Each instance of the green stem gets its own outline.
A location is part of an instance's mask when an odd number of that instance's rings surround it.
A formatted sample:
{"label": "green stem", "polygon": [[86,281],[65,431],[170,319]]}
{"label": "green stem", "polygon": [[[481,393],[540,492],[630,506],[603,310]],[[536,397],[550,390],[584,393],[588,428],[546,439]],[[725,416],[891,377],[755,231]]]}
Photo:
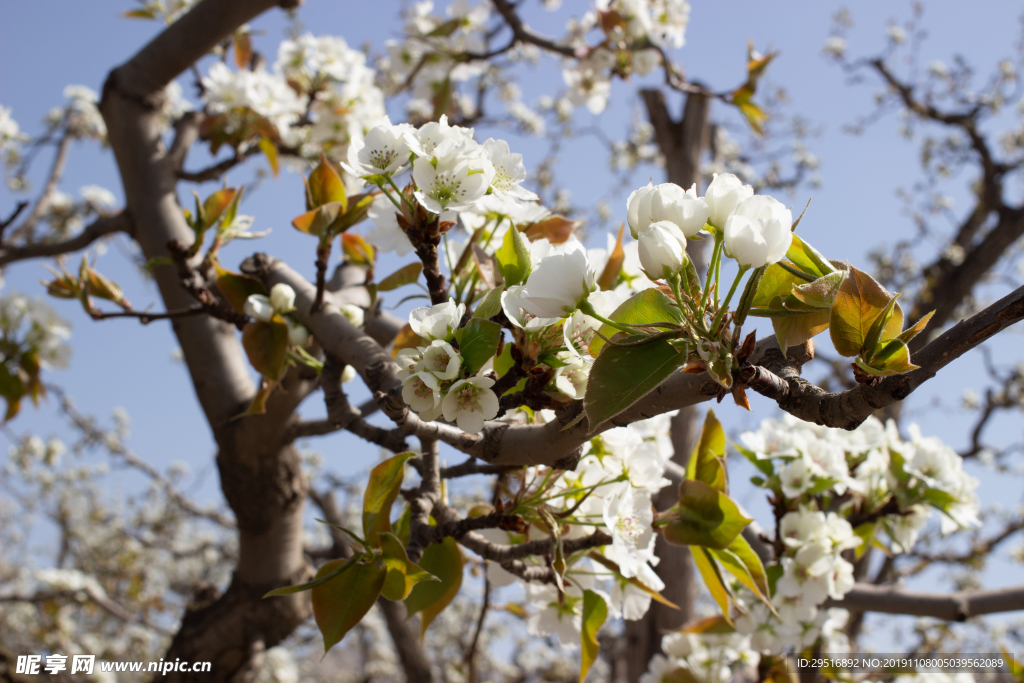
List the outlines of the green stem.
{"label": "green stem", "polygon": [[579,310],[586,314],[611,327],[620,331],[635,335],[637,331],[609,319],[599,314],[586,299],[578,305]]}
{"label": "green stem", "polygon": [[728,293],[726,298],[722,303],[710,327],[710,331],[714,334],[722,320],[735,293],[741,280],[749,269],[749,266],[745,266],[741,265]]}
{"label": "green stem", "polygon": [[808,282],[812,282],[818,278],[786,263],[780,259],[777,263],[782,269],[799,278]]}
{"label": "green stem", "polygon": [[385,177],[390,185],[397,192],[412,214],[415,215],[415,208],[406,196],[394,181],[390,175],[386,175]]}
{"label": "green stem", "polygon": [[378,185],[382,192],[394,205],[399,212],[403,212],[403,207],[387,190],[383,185]]}
{"label": "green stem", "polygon": [[713,250],[707,273],[705,280],[704,291],[700,308],[701,313],[706,310],[709,303],[711,287],[713,280],[717,285],[716,266],[720,261],[723,239],[721,231],[716,231],[714,239],[715,239]]}

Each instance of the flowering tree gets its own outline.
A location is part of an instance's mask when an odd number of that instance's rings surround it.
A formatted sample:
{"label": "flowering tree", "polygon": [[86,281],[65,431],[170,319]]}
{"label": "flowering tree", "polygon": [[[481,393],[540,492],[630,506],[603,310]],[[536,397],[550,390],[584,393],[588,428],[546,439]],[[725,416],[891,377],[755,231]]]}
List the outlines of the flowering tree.
{"label": "flowering tree", "polygon": [[[0,666],[23,649],[210,661],[220,680],[294,680],[296,655],[312,680],[324,650],[360,660],[365,676],[413,680],[582,680],[589,674],[656,682],[782,678],[785,653],[844,652],[857,645],[865,611],[959,620],[1024,608],[1024,588],[932,594],[907,591],[895,581],[923,561],[972,562],[1023,528],[1012,515],[995,536],[982,536],[978,484],[951,447],[898,421],[900,402],[956,359],[1024,317],[1021,287],[983,308],[971,295],[1024,231],[1021,209],[1003,187],[1023,163],[1018,130],[997,154],[978,125],[1016,97],[1014,67],[1006,65],[983,93],[970,92],[964,75],[933,67],[925,85],[902,80],[890,62],[909,32],[894,25],[889,53],[871,60],[847,61],[842,21],[825,48],[845,70],[877,74],[913,124],[944,130],[945,138],[927,137],[926,165],[977,164],[977,202],[946,249],[924,270],[879,256],[875,274],[813,248],[814,231],[770,193],[799,184],[814,160],[802,150],[789,166],[753,163],[719,138],[709,151],[708,105],[717,101],[738,112],[754,135],[771,135],[766,108],[753,100],[773,56],[751,52],[739,86],[719,93],[686,79],[671,52],[682,45],[690,8],[684,0],[602,0],[553,39],[525,24],[521,2],[455,3],[438,14],[428,2],[409,9],[403,33],[373,64],[339,38],[301,35],[282,43],[272,69],[258,56],[247,21],[283,2],[207,0],[197,4],[150,2],[128,14],[168,24],[147,46],[108,75],[101,97],[77,87],[49,120],[57,151],[47,187],[3,221],[0,263],[56,257],[46,292],[94,318],[170,319],[216,444],[226,510],[201,509],[179,490],[177,473],[163,473],[129,450],[124,416],[108,429],[49,384],[49,368],[66,363],[68,327],[48,304],[13,293],[4,298],[2,383],[8,421],[49,390],[78,438],[72,450],[96,448],[150,478],[154,487],[115,511],[98,492],[103,471],[58,467],[64,444],[27,435],[11,451],[21,511],[46,502],[64,541],[54,567],[30,572],[0,558]],[[584,248],[579,221],[563,215],[548,165],[534,179],[507,141],[477,134],[497,100],[505,122],[528,134],[571,123],[574,107],[604,110],[613,79],[662,73],[663,88],[642,91],[650,127],[612,148],[621,164],[662,160],[669,182],[633,186],[605,249]],[[233,241],[260,237],[240,209],[244,188],[226,186],[180,205],[179,184],[216,180],[245,162],[301,173],[304,184],[292,224],[316,261],[310,278],[264,252],[232,264],[223,251]],[[135,240],[164,301],[163,311],[137,310],[87,256],[73,269],[64,258],[117,232]],[[70,142],[85,137],[109,142],[124,184],[124,209],[104,189],[87,187],[77,203],[58,189]],[[342,430],[387,452],[363,481],[341,482],[322,476],[294,442]],[[748,392],[764,395],[787,414],[730,443],[715,414],[696,407],[715,398],[749,409]],[[565,89],[534,110],[522,102],[515,80],[520,62],[560,59]],[[737,502],[726,451],[744,456],[773,513],[759,524]],[[1020,406],[1021,373],[992,370],[1003,387],[987,394],[969,458],[982,454],[981,431],[994,413]],[[0,110],[0,143],[15,190],[24,186],[26,138],[7,110]],[[974,532],[970,553],[937,560],[917,544],[933,516],[944,533]],[[818,385],[800,374],[815,356],[812,338],[824,332],[840,358]],[[383,299],[418,285],[428,300],[402,320],[382,310]],[[202,104],[188,107],[174,78],[194,70]],[[320,390],[326,417],[302,421],[297,406]],[[378,253],[415,257],[387,277],[377,277]],[[216,160],[202,171],[185,171],[187,154],[205,144]],[[686,94],[683,119],[673,120],[663,94]],[[344,385],[359,380],[373,399],[355,407]],[[549,642],[580,651],[568,673]],[[701,619],[693,593],[704,585],[714,611]],[[441,445],[467,456],[458,466],[441,466]],[[407,123],[387,118],[389,97],[404,104]],[[486,477],[488,492],[459,485],[469,476]],[[480,597],[462,585],[469,574],[484,579]],[[14,523],[4,524],[5,544],[21,547]],[[947,641],[923,639],[919,650],[933,653]],[[757,339],[756,321],[770,321],[773,333]],[[105,520],[103,534],[85,533],[89,520]],[[343,261],[329,274],[336,242]]]}

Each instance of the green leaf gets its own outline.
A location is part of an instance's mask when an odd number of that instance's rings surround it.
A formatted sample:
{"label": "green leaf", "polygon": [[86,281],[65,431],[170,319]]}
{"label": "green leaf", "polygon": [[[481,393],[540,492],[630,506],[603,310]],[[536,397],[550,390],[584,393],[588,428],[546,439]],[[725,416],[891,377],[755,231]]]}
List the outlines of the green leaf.
{"label": "green leaf", "polygon": [[495,255],[501,275],[506,286],[521,284],[525,282],[531,271],[531,259],[528,239],[511,222],[501,245],[496,251]]}
{"label": "green leaf", "polygon": [[261,280],[252,276],[227,270],[221,267],[217,259],[212,259],[215,270],[217,287],[222,295],[237,313],[244,314],[245,303],[249,296],[255,294],[268,295],[268,290]]}
{"label": "green leaf", "polygon": [[770,459],[759,459],[756,453],[734,442],[731,442],[733,447],[759,470],[769,478],[774,475],[774,467]]}
{"label": "green leaf", "polygon": [[487,292],[478,304],[473,314],[473,318],[489,319],[498,314],[501,310],[501,296],[505,287],[499,286]]}
{"label": "green leaf", "polygon": [[321,161],[306,181],[307,193],[307,210],[312,210],[330,203],[338,203],[340,207],[340,212],[344,213],[347,209],[348,203],[343,181],[338,173],[331,163],[327,161],[326,157],[322,156]]}
{"label": "green leaf", "polygon": [[402,267],[379,282],[376,287],[378,291],[391,291],[400,287],[416,282],[423,268],[422,263],[417,261]]}
{"label": "green leaf", "polygon": [[808,283],[794,286],[791,295],[798,300],[815,308],[830,309],[842,283],[846,277],[846,272],[837,270]]}
{"label": "green leaf", "polygon": [[[353,567],[360,559],[368,556],[363,553],[357,553],[343,561],[335,560],[327,563],[318,571],[315,579],[302,584],[277,588],[266,593],[263,598],[288,595],[310,590],[326,583]],[[330,569],[326,568],[331,565]]]}
{"label": "green leaf", "polygon": [[867,373],[877,376],[885,376],[903,373],[918,369],[918,367],[910,362],[909,346],[899,338],[895,338],[886,342],[877,350],[869,363],[858,357],[855,361],[858,366]]}
{"label": "green leaf", "polygon": [[280,169],[279,156],[277,145],[273,141],[266,137],[261,137],[259,141],[258,146],[267,159],[272,171],[274,177],[278,178]]}
{"label": "green leaf", "polygon": [[[832,342],[838,353],[847,357],[860,355],[873,324],[883,313],[892,298],[891,294],[866,273],[851,267],[836,296],[832,307],[829,326]],[[900,325],[902,325],[902,313],[899,313]]]}
{"label": "green leaf", "polygon": [[[323,637],[325,652],[341,641],[348,631],[358,624],[375,603],[383,588],[387,574],[386,568],[378,565],[372,558],[364,556],[349,569],[327,582],[314,588],[311,595],[315,620]],[[318,576],[331,571],[344,561],[335,560],[325,564],[318,572]]]}
{"label": "green leaf", "polygon": [[581,629],[581,667],[579,679],[580,683],[584,681],[599,652],[600,645],[597,639],[598,632],[605,622],[608,612],[608,607],[604,598],[592,590],[585,590],[583,596],[583,609]]}
{"label": "green leaf", "polygon": [[236,199],[238,194],[238,190],[231,188],[223,188],[206,198],[203,204],[203,208],[204,222],[207,227],[212,226],[217,223],[224,213],[226,209],[233,204]]}
{"label": "green leaf", "polygon": [[415,585],[422,581],[437,581],[438,579],[425,571],[419,566],[409,560],[404,546],[394,534],[385,532],[379,534],[382,552],[382,558],[387,570],[387,577],[381,594],[388,600],[398,601],[406,599]]}
{"label": "green leaf", "polygon": [[829,327],[830,311],[826,309],[810,313],[771,318],[775,334],[781,348],[787,349],[792,346],[797,346],[812,338]]}
{"label": "green leaf", "polygon": [[724,568],[731,573],[768,605],[774,611],[770,601],[767,575],[761,560],[742,535],[738,535],[726,550],[711,550],[712,554],[719,560]]}
{"label": "green leaf", "polygon": [[511,356],[511,344],[505,344],[501,354],[497,355],[494,362],[494,368],[499,377],[504,375],[514,365],[514,361]]}
{"label": "green leaf", "polygon": [[[630,324],[640,324],[658,322],[675,322],[680,320],[680,310],[670,298],[655,288],[646,289],[623,302],[609,317],[612,321]],[[589,352],[592,357],[597,358],[606,341],[595,334],[589,345]],[[610,338],[619,331],[607,325],[602,325],[599,329],[600,334]]]}
{"label": "green leaf", "polygon": [[288,326],[276,315],[271,322],[255,321],[247,323],[242,332],[242,343],[252,366],[265,377],[276,382],[281,378],[285,371],[289,341]]}
{"label": "green leaf", "polygon": [[293,219],[292,224],[298,231],[315,236],[322,236],[328,233],[334,223],[343,212],[343,206],[337,202],[332,202],[317,207]]}
{"label": "green leaf", "polygon": [[700,481],[692,480],[684,480],[679,487],[680,497],[679,502],[664,514],[667,521],[663,531],[666,541],[678,545],[696,545],[717,549],[727,549],[739,534],[752,520],[744,517],[734,502],[720,491]]}
{"label": "green leaf", "polygon": [[861,544],[855,548],[855,559],[859,560],[864,554],[870,546],[871,542],[875,535],[879,523],[877,522],[866,522],[857,526],[853,529],[854,535],[861,539]]}
{"label": "green leaf", "polygon": [[[598,356],[591,369],[584,398],[584,406],[591,430],[625,410],[652,391],[686,362],[686,354],[678,351],[665,340],[633,347],[609,346]],[[627,340],[635,340],[641,337],[631,337]]]}
{"label": "green leaf", "polygon": [[[892,320],[897,305],[898,294],[890,299],[883,311],[873,323],[866,336],[862,354],[865,358],[868,363],[878,349],[885,328],[889,325]],[[901,324],[899,329],[903,329]]]}
{"label": "green leaf", "polygon": [[690,550],[697,568],[703,580],[711,595],[721,610],[724,618],[728,624],[733,625],[729,616],[729,592],[722,579],[720,571],[714,560],[704,548],[691,546]]}
{"label": "green leaf", "polygon": [[801,270],[812,275],[822,276],[834,272],[837,268],[809,244],[802,240],[798,235],[793,234],[791,245],[787,251],[786,258],[792,262]]}
{"label": "green leaf", "polygon": [[941,511],[947,511],[952,506],[960,502],[956,496],[948,492],[938,488],[928,488],[923,494],[923,498],[928,502]]}
{"label": "green leaf", "polygon": [[767,567],[766,570],[770,595],[774,596],[776,591],[776,585],[778,580],[784,573],[784,569],[781,564],[772,564]]}
{"label": "green leaf", "polygon": [[501,325],[482,318],[471,318],[465,327],[459,330],[456,335],[459,344],[460,354],[463,360],[463,367],[469,375],[474,375],[497,351],[502,333]]}
{"label": "green leaf", "polygon": [[916,324],[899,334],[898,338],[904,342],[908,343],[921,332],[925,328],[936,311],[933,310],[921,318]]}
{"label": "green leaf", "polygon": [[706,415],[700,438],[691,455],[686,468],[686,478],[700,481],[722,492],[727,494],[727,483],[724,459],[726,439],[724,430],[714,414],[713,410],[709,409]]}
{"label": "green leaf", "polygon": [[378,534],[392,531],[390,519],[391,508],[397,496],[403,480],[405,463],[418,455],[412,451],[398,454],[379,463],[371,470],[369,480],[364,495],[362,516],[364,537],[371,546],[380,547]]}
{"label": "green leaf", "polygon": [[777,297],[785,297],[790,295],[795,285],[804,284],[804,281],[783,268],[777,263],[767,266],[752,301],[752,308],[764,308],[769,307],[772,301]]}
{"label": "green leaf", "polygon": [[439,581],[425,581],[417,584],[405,601],[409,616],[421,612],[421,638],[430,624],[436,617],[453,599],[460,589],[463,577],[463,557],[456,541],[451,537],[447,537],[440,543],[431,545],[424,551],[420,564],[421,568],[439,579]]}

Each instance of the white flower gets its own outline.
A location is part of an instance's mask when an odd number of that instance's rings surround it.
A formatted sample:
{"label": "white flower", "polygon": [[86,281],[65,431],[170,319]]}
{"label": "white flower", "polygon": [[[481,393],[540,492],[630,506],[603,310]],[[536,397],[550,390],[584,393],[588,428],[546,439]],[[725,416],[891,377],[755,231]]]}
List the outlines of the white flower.
{"label": "white flower", "polygon": [[841,37],[834,36],[827,39],[823,47],[823,51],[827,54],[836,57],[842,57],[845,53],[847,45],[846,40]]}
{"label": "white flower", "polygon": [[102,187],[94,185],[81,187],[80,193],[84,200],[93,207],[94,210],[99,211],[113,208],[116,204],[116,199],[113,193]]}
{"label": "white flower", "polygon": [[889,40],[896,44],[901,44],[905,42],[906,38],[906,33],[904,29],[897,25],[890,25],[887,29],[887,36]]}
{"label": "white flower", "polygon": [[803,456],[793,460],[780,471],[779,475],[783,493],[786,498],[797,498],[813,486],[813,471],[808,461]]}
{"label": "white flower", "polygon": [[248,316],[263,322],[270,322],[275,312],[270,300],[266,295],[254,294],[248,297],[244,306],[244,313]]}
{"label": "white flower", "polygon": [[604,499],[603,519],[613,538],[613,544],[605,549],[605,554],[619,565],[622,575],[627,578],[636,576],[640,565],[649,559],[653,537],[652,523],[653,519],[650,496],[647,492],[635,489],[627,485],[620,485],[617,491]]}
{"label": "white flower", "polygon": [[412,143],[412,151],[419,157],[432,157],[436,149],[443,143],[447,141],[450,146],[459,146],[465,143],[475,144],[473,137],[475,130],[457,126],[450,126],[446,115],[442,115],[437,122],[429,122],[420,127],[416,134],[416,138]]}
{"label": "white flower", "polygon": [[575,106],[581,106],[585,105],[592,114],[599,114],[606,108],[611,86],[610,79],[607,70],[610,65],[606,60],[611,59],[614,63],[614,58],[607,50],[597,49],[587,59],[579,61],[578,68],[568,68],[563,70],[563,80],[569,88],[567,95],[568,100]]}
{"label": "white flower", "polygon": [[500,197],[508,197],[535,202],[538,195],[520,186],[527,176],[521,153],[511,154],[507,141],[503,140],[487,139],[482,146],[485,154],[493,166],[494,174],[490,185],[495,194]]}
{"label": "white flower", "polygon": [[394,252],[399,256],[403,256],[411,252],[413,248],[412,244],[405,232],[401,228],[397,219],[397,210],[395,206],[387,196],[381,194],[375,198],[368,211],[368,216],[373,222],[375,226],[366,236],[366,240],[383,252]]}
{"label": "white flower", "polygon": [[685,0],[651,0],[651,25],[649,31],[651,42],[663,46],[681,47],[685,44],[684,35],[688,23],[690,11],[690,4]]}
{"label": "white flower", "polygon": [[424,351],[422,361],[422,368],[436,377],[440,380],[452,380],[458,375],[462,360],[460,356],[448,342],[439,339],[433,341],[429,347]]}
{"label": "white flower", "polygon": [[528,330],[540,329],[557,323],[559,318],[555,317],[549,318],[541,318],[526,312],[522,307],[522,298],[525,291],[525,286],[519,285],[514,285],[508,287],[501,295],[502,308],[511,323],[518,328]]}
{"label": "white flower", "polygon": [[749,185],[745,185],[734,174],[715,174],[706,191],[704,199],[709,209],[709,220],[716,228],[724,228],[726,220],[740,202],[753,196],[753,188]]}
{"label": "white flower", "polygon": [[448,153],[441,156],[416,159],[413,166],[413,177],[418,188],[415,195],[420,204],[433,213],[441,213],[447,210],[456,210],[470,207],[485,195],[494,175],[494,168],[490,161],[482,156],[467,154],[464,145],[451,149],[445,149]]}
{"label": "white flower", "polygon": [[829,597],[837,600],[841,599],[847,593],[851,591],[855,583],[853,571],[853,565],[840,557],[835,559],[835,563],[829,576]]}
{"label": "white flower", "polygon": [[289,313],[295,309],[294,303],[296,296],[294,289],[290,286],[284,283],[278,283],[273,286],[270,292],[269,300],[275,311],[280,314]]}
{"label": "white flower", "polygon": [[357,373],[354,367],[350,365],[346,365],[343,370],[341,376],[341,383],[347,383],[352,381],[357,377]]}
{"label": "white flower", "polygon": [[393,126],[386,117],[383,122],[373,127],[362,140],[353,140],[349,147],[348,154],[349,169],[355,176],[392,175],[402,172],[410,157],[410,145],[409,141],[413,134],[412,127],[407,124]]}
{"label": "white flower", "polygon": [[400,350],[395,357],[395,361],[400,370],[396,373],[399,380],[403,380],[422,369],[420,366],[423,356],[423,347],[419,348],[405,348]]}
{"label": "white flower", "polygon": [[657,191],[653,183],[649,182],[649,184],[632,192],[627,199],[627,219],[632,235],[635,239],[639,237],[639,233],[647,228],[653,220],[651,213],[653,198]]}
{"label": "white flower", "polygon": [[296,346],[305,347],[309,341],[310,335],[307,329],[299,323],[292,321],[288,316],[283,319],[288,329],[289,343]]}
{"label": "white flower", "polygon": [[422,419],[426,420],[424,413],[433,414],[432,420],[439,414],[435,412],[441,402],[440,385],[436,377],[429,372],[417,372],[403,379],[402,397],[405,403],[418,413]]}
{"label": "white flower", "polygon": [[931,513],[930,509],[923,505],[914,505],[908,511],[896,517],[892,531],[894,540],[904,552],[909,552],[916,542],[919,533],[927,521]]}
{"label": "white flower", "polygon": [[929,70],[931,74],[939,78],[945,78],[949,76],[949,69],[947,65],[940,60],[934,60],[929,65]]}
{"label": "white flower", "polygon": [[491,389],[495,381],[487,377],[474,377],[453,383],[444,399],[442,405],[443,416],[450,422],[456,422],[459,428],[468,433],[477,433],[481,431],[486,420],[494,418],[497,414],[499,406],[498,398]]}
{"label": "white flower", "polygon": [[639,75],[645,75],[654,71],[661,62],[661,56],[659,51],[653,48],[649,48],[634,52],[633,59],[633,71]]}
{"label": "white flower", "polygon": [[656,191],[651,199],[651,218],[655,221],[669,221],[675,224],[686,237],[693,237],[703,228],[709,217],[710,211],[706,200],[697,196],[695,183],[688,191],[672,183],[665,183],[655,187]]}
{"label": "white flower", "polygon": [[448,299],[450,301],[428,307],[417,308],[410,312],[409,321],[413,332],[422,337],[432,340],[450,340],[457,329],[466,309],[465,304],[456,305],[453,299]]}
{"label": "white flower", "polygon": [[824,513],[803,508],[797,511],[789,512],[783,516],[780,522],[780,532],[783,543],[790,547],[799,547],[805,543],[823,537],[827,530],[826,517]]}
{"label": "white flower", "polygon": [[343,316],[355,327],[360,327],[364,324],[365,318],[364,310],[360,307],[353,304],[340,304],[339,309]]}
{"label": "white flower", "polygon": [[555,369],[555,386],[562,393],[574,399],[583,399],[586,389],[589,371],[589,365],[581,357],[570,355],[567,351],[560,354],[560,360],[568,364]]}
{"label": "white flower", "polygon": [[740,202],[725,222],[724,231],[725,246],[727,253],[743,265],[757,268],[764,265],[775,263],[784,257],[792,241],[792,212],[772,197],[757,195]]}
{"label": "white flower", "polygon": [[[649,609],[652,599],[652,595],[626,580],[617,578],[612,587],[609,597],[609,606],[613,614],[627,620],[639,620],[646,614]],[[649,565],[643,563],[638,566],[638,573],[636,578],[649,588],[659,592],[664,589],[665,584]]]}
{"label": "white flower", "polygon": [[653,280],[666,279],[680,272],[684,268],[686,257],[686,239],[674,223],[667,221],[658,221],[651,224],[640,233],[638,251],[640,261],[646,275]]}
{"label": "white flower", "polygon": [[[561,600],[557,589],[554,585],[530,583],[527,586],[527,600],[537,609],[527,620],[527,631],[531,636],[540,637],[555,634],[558,638],[562,647],[568,649],[579,647],[582,618],[580,613],[581,599],[573,594]],[[575,587],[570,584],[567,589]]]}
{"label": "white flower", "polygon": [[543,259],[534,269],[528,278],[520,303],[524,311],[536,316],[546,318],[560,318],[572,313],[596,288],[596,275],[589,262],[586,251],[579,242],[570,242],[568,247]]}

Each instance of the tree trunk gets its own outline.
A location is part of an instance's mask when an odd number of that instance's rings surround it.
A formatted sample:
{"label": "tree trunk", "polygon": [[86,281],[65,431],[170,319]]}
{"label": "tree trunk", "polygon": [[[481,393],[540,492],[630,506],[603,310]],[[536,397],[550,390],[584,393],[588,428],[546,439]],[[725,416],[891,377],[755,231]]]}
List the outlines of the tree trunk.
{"label": "tree trunk", "polygon": [[[688,548],[670,545],[659,535],[655,551],[661,561],[655,570],[665,584],[663,595],[680,608],[675,611],[654,601],[644,619],[626,623],[625,633],[626,645],[625,651],[627,680],[636,683],[645,671],[651,658],[661,651],[661,638],[666,632],[677,629],[693,617],[696,584],[694,580],[695,570]],[[662,90],[642,90],[641,94],[655,132],[655,139],[664,156],[668,181],[687,188],[699,180],[701,155],[708,142],[708,124],[709,102],[707,98],[692,94],[687,97],[681,121],[672,120]],[[694,406],[681,409],[670,424],[675,463],[685,466],[700,429],[698,409]],[[664,510],[676,503],[678,498],[675,486],[667,486],[653,500],[656,509]],[[688,246],[689,254],[699,273],[704,265],[703,243],[691,241]]]}

